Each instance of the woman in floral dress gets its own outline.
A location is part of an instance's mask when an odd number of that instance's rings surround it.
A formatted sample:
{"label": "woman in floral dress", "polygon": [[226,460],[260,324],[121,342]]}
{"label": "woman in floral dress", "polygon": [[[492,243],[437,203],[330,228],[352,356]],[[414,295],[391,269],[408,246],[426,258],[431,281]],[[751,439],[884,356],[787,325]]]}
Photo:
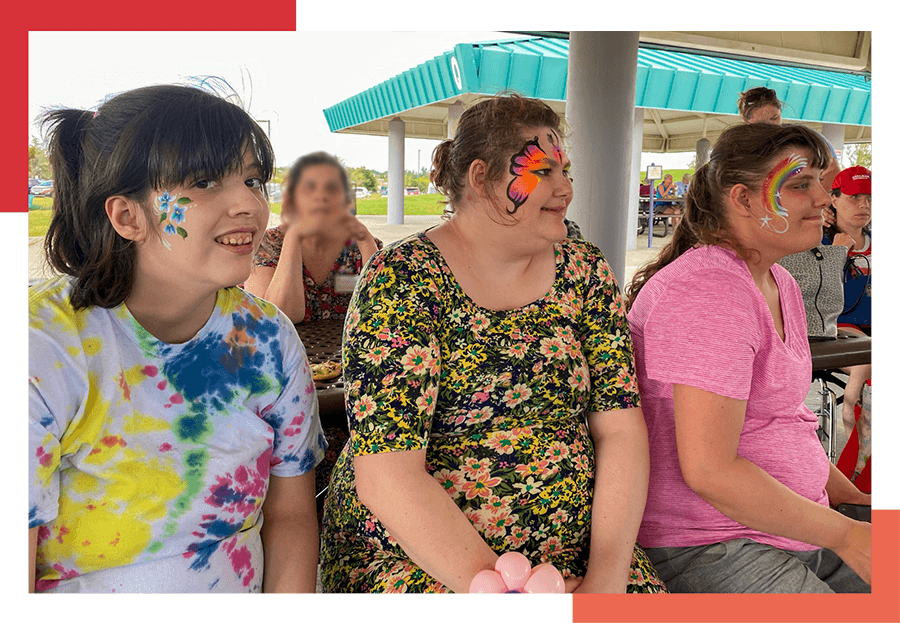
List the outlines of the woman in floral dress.
{"label": "woman in floral dress", "polygon": [[557,115],[538,100],[511,96],[487,99],[463,113],[455,140],[444,141],[435,151],[433,182],[450,199],[449,218],[439,226],[387,247],[372,258],[350,303],[344,337],[344,367],[351,438],[337,462],[325,506],[321,564],[325,592],[466,592],[473,577],[509,550],[523,553],[534,565],[548,560],[564,574],[567,592],[662,592],[666,590],[635,540],[646,498],[648,465],[646,429],[639,405],[628,326],[614,277],[598,249],[584,240],[566,239],[565,213],[573,193]]}

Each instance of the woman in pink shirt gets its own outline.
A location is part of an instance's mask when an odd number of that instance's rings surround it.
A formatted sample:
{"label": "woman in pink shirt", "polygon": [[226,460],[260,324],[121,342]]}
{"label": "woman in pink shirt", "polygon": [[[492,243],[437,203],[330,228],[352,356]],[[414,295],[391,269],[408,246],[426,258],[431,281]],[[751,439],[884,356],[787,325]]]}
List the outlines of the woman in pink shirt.
{"label": "woman in pink shirt", "polygon": [[731,127],[722,134],[712,152],[710,162],[698,170],[687,193],[685,219],[659,257],[636,275],[628,291],[629,310],[643,411],[648,428],[651,459],[648,499],[638,538],[671,592],[867,592],[871,574],[871,525],[851,519],[829,508],[842,503],[871,504],[871,497],[860,492],[828,460],[816,436],[817,418],[803,405],[811,377],[811,362],[802,297],[797,283],[776,261],[784,256],[812,248],[821,240],[823,210],[831,201],[820,180],[833,155],[820,135],[804,127],[755,124]]}

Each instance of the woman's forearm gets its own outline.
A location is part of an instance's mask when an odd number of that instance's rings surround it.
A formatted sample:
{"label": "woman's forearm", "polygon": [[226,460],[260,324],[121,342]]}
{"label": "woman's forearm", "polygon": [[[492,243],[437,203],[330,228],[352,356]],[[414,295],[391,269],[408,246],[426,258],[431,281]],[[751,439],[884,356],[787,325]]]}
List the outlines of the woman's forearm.
{"label": "woman's forearm", "polygon": [[871,505],[871,495],[863,493],[833,464],[829,463],[829,476],[826,486],[826,491],[831,505],[845,504]]}
{"label": "woman's forearm", "polygon": [[649,474],[649,455],[646,429],[640,409],[605,414],[619,419],[621,424],[627,417],[633,420],[617,430],[595,436],[595,480],[592,510],[590,555],[586,574],[579,592],[625,592],[638,531],[646,502]]}
{"label": "woman's forearm", "polygon": [[361,260],[363,265],[374,255],[377,250],[377,246],[373,236],[369,235],[368,237],[357,241],[357,245],[361,255]]}
{"label": "woman's forearm", "polygon": [[275,518],[266,518],[262,530],[262,538],[264,554],[263,593],[314,593],[316,588],[316,578],[318,559],[318,535],[315,512],[310,516],[300,520],[282,521]]}
{"label": "woman's forearm", "polygon": [[[491,549],[442,487],[424,468],[424,451],[410,451],[361,456],[354,460],[357,490],[361,500],[382,524],[410,558],[427,573],[455,592],[466,593],[473,577],[480,571],[492,568],[498,556]],[[411,456],[420,453],[422,457],[421,461],[410,461]]]}
{"label": "woman's forearm", "polygon": [[696,474],[688,480],[688,485],[714,507],[728,517],[754,530],[793,539],[823,548],[834,549],[842,543],[852,526],[852,520],[796,493],[781,483],[755,464],[744,458],[738,457],[729,464],[717,466],[703,474]]}
{"label": "woman's forearm", "polygon": [[267,300],[273,303],[295,323],[301,322],[306,315],[306,303],[304,282],[302,250],[300,242],[293,235],[285,238],[280,257],[271,280],[262,296]]}

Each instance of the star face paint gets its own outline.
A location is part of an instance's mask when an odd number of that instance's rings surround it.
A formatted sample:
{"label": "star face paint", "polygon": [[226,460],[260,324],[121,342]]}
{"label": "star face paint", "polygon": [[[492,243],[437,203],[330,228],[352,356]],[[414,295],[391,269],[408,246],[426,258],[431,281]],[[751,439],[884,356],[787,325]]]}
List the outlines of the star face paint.
{"label": "star face paint", "polygon": [[[160,213],[160,218],[158,224],[168,221],[163,231],[168,235],[178,234],[183,240],[188,236],[187,232],[181,225],[185,219],[185,211],[189,208],[188,204],[192,203],[192,199],[185,197],[180,197],[170,194],[167,189],[162,195],[156,197],[157,203],[157,207]],[[161,242],[167,249],[171,250],[171,246],[165,238],[161,238]]]}
{"label": "star face paint", "polygon": [[[761,218],[761,227],[767,226],[776,233],[785,233],[788,228],[787,211],[780,202],[780,195],[782,187],[788,180],[807,166],[807,160],[796,154],[792,154],[777,164],[769,174],[763,184],[762,193],[768,211],[766,215]],[[783,228],[779,229],[770,223],[779,219],[783,222]]]}

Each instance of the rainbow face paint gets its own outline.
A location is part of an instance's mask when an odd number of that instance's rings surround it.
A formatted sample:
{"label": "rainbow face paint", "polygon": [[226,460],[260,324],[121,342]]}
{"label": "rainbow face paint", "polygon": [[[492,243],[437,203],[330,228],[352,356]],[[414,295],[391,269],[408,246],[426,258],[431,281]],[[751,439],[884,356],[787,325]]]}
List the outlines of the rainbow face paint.
{"label": "rainbow face paint", "polygon": [[[784,233],[788,230],[787,210],[780,204],[780,195],[782,186],[791,178],[807,166],[807,160],[795,154],[792,154],[776,165],[767,177],[763,184],[762,193],[769,212],[761,218],[761,227],[768,227],[777,233]],[[780,219],[783,223],[783,229],[778,229],[771,223]]]}
{"label": "rainbow face paint", "polygon": [[[163,231],[168,235],[178,234],[184,240],[188,235],[186,231],[181,225],[185,219],[185,212],[188,208],[188,204],[192,203],[192,199],[185,197],[179,197],[171,194],[166,190],[162,195],[156,197],[157,205],[160,214],[160,218],[158,224],[168,221]],[[171,250],[171,246],[165,238],[161,238],[161,242],[167,249]]]}

